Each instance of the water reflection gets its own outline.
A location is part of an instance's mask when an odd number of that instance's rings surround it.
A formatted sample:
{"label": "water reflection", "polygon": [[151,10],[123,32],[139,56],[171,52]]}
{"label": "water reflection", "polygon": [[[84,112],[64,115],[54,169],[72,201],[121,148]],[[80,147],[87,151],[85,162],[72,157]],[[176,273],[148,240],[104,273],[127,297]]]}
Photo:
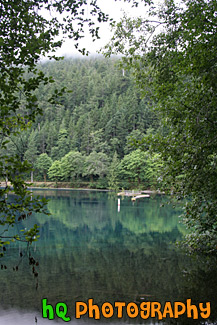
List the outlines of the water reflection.
{"label": "water reflection", "polygon": [[[189,298],[195,303],[211,301],[211,324],[217,319],[216,312],[216,272],[203,260],[198,261],[190,259],[177,250],[172,243],[185,233],[185,228],[177,222],[180,211],[168,207],[160,208],[167,198],[159,197],[137,201],[133,206],[129,197],[121,200],[119,213],[117,207],[118,203],[117,198],[101,192],[69,191],[44,191],[36,193],[50,197],[48,208],[52,216],[35,215],[19,227],[29,227],[36,223],[40,223],[40,239],[33,247],[34,256],[39,262],[39,288],[35,291],[35,281],[29,265],[27,259],[22,260],[17,273],[12,270],[15,260],[19,261],[19,252],[24,248],[20,247],[11,247],[8,256],[4,259],[9,269],[1,271],[0,298],[2,308],[14,308],[26,313],[35,311],[29,315],[39,312],[40,324],[44,321],[40,316],[41,310],[41,298],[47,298],[49,303],[54,305],[61,301],[71,306],[70,310],[72,318],[74,314],[73,307],[76,301],[86,301],[91,298],[100,305],[106,301],[112,302],[121,301],[141,303],[143,301],[159,301],[162,305],[167,301],[185,301]],[[199,321],[193,321],[183,316],[178,324],[199,324]],[[119,322],[142,322],[139,319],[130,320],[126,315]],[[150,319],[143,322],[148,324],[160,322]],[[177,324],[176,320],[166,319],[166,323]],[[4,324],[4,318],[0,317],[0,324]],[[115,316],[109,322],[116,322]],[[79,323],[88,320],[84,317]],[[99,321],[109,321],[103,318]]]}

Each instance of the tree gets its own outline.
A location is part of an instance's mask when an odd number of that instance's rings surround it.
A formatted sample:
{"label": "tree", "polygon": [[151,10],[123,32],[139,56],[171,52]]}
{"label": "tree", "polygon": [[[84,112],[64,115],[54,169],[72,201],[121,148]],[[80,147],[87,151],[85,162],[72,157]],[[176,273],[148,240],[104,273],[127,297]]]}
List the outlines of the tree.
{"label": "tree", "polygon": [[53,159],[60,159],[64,156],[65,156],[68,151],[69,153],[69,144],[68,133],[66,129],[60,129],[59,131],[57,143],[57,146],[52,148],[51,153]]}
{"label": "tree", "polygon": [[144,138],[145,134],[141,132],[142,131],[135,129],[137,130],[133,130],[126,138],[126,144],[124,148],[124,150],[125,154],[129,154],[131,151],[135,150],[135,148],[134,143],[137,142],[142,141]]}
{"label": "tree", "polygon": [[164,185],[162,181],[162,175],[163,165],[161,157],[161,155],[157,153],[152,153],[148,152],[147,163],[145,172],[146,176],[146,180],[147,184],[149,187],[162,190]]}
{"label": "tree", "polygon": [[117,191],[119,187],[119,181],[118,176],[119,178],[118,170],[118,166],[120,162],[119,161],[117,155],[117,153],[115,152],[112,159],[111,163],[108,169],[108,172],[107,176],[109,189]]}
{"label": "tree", "polygon": [[217,137],[217,66],[216,61],[217,39],[217,18],[216,13],[217,5],[215,0],[191,0],[175,2],[176,1],[165,1],[163,6],[158,9],[150,6],[149,19],[131,19],[126,17],[116,25],[116,30],[112,43],[107,46],[108,54],[112,52],[126,54],[121,65],[132,69],[135,77],[143,95],[149,96],[162,118],[161,131],[153,140],[152,144],[153,149],[160,154],[165,165],[164,178],[178,198],[192,198],[186,201],[184,219],[191,232],[186,238],[186,245],[192,250],[216,255],[217,238],[216,234],[217,224],[217,206],[216,183],[217,172],[216,165]]}
{"label": "tree", "polygon": [[125,155],[123,159],[122,159],[118,169],[119,169],[119,173],[120,177],[125,179],[129,181],[129,183],[132,183],[136,185],[136,186],[140,186],[142,182],[142,185],[147,184],[146,175],[146,166],[147,162],[148,154],[139,149],[133,151],[127,155]]}
{"label": "tree", "polygon": [[102,141],[104,140],[103,134],[103,130],[101,129],[94,131],[90,133],[90,147],[91,151],[102,152],[108,152],[108,145],[106,141]]}
{"label": "tree", "polygon": [[96,153],[98,152],[93,151],[90,155],[86,157],[85,166],[84,173],[83,171],[83,176],[90,176],[91,178],[91,180],[93,180],[93,176],[102,177],[106,175],[108,170],[109,163],[109,159],[107,155],[105,153],[101,152]]}
{"label": "tree", "polygon": [[[37,153],[37,149],[35,139],[36,136],[34,131],[32,131],[29,137],[28,146],[24,156],[27,161],[34,167],[34,163],[36,159]],[[33,182],[33,168],[31,171],[31,182]]]}
{"label": "tree", "polygon": [[[66,35],[75,40],[75,46],[78,47],[78,42],[84,31],[85,24],[89,27],[89,31],[94,38],[98,38],[98,29],[94,24],[94,19],[100,22],[109,19],[100,9],[95,1],[90,3],[88,9],[89,14],[87,19],[85,11],[85,1],[72,1],[58,0],[54,2],[49,0],[21,1],[16,2],[1,0],[0,5],[0,70],[1,74],[0,83],[0,151],[6,151],[6,153],[0,156],[0,178],[3,179],[7,178],[13,187],[7,186],[0,192],[0,201],[1,199],[0,212],[1,217],[0,224],[6,229],[17,221],[16,217],[20,218],[19,215],[23,218],[35,211],[39,212],[44,210],[44,205],[42,201],[30,201],[30,195],[26,189],[26,185],[23,179],[24,174],[31,170],[31,165],[24,160],[20,159],[19,155],[10,156],[7,154],[7,145],[10,137],[16,136],[21,132],[29,128],[36,118],[38,114],[42,114],[42,109],[38,104],[35,92],[41,84],[47,84],[54,81],[51,77],[47,77],[38,69],[37,64],[42,56],[48,55],[51,59],[56,57],[48,53],[60,47],[64,38],[57,40],[58,35]],[[37,226],[24,236],[28,242],[33,241],[37,234]],[[10,240],[6,240],[7,235],[3,232],[0,236],[0,246],[5,250],[5,246]],[[16,203],[9,202],[6,198],[9,191],[14,192],[16,199]],[[62,92],[56,89],[54,93],[48,100],[52,104]],[[59,14],[58,18],[50,15],[50,12]],[[81,52],[85,53],[85,49],[81,49]]]}
{"label": "tree", "polygon": [[72,181],[75,177],[79,177],[82,173],[84,169],[84,162],[85,158],[80,152],[76,151],[71,151],[63,157],[60,162],[61,176],[63,181]]}
{"label": "tree", "polygon": [[43,153],[39,156],[38,157],[36,161],[36,167],[40,174],[41,173],[42,173],[44,177],[44,182],[46,182],[46,177],[49,169],[52,165],[52,159],[45,153]]}
{"label": "tree", "polygon": [[55,161],[54,161],[48,171],[48,176],[52,181],[56,181],[56,182],[62,179],[61,164],[61,162],[57,160]]}

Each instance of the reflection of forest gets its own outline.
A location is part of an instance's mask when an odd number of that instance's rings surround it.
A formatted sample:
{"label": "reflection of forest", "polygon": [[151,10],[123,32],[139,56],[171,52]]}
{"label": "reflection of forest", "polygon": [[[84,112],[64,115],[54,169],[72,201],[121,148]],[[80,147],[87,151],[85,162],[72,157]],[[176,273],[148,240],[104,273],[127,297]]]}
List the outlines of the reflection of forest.
{"label": "reflection of forest", "polygon": [[[198,263],[181,254],[169,243],[181,237],[182,226],[177,223],[177,213],[168,207],[161,209],[160,204],[164,198],[158,198],[140,202],[132,206],[131,201],[125,198],[121,203],[121,212],[117,213],[117,199],[112,197],[108,199],[108,193],[83,193],[75,192],[69,197],[58,196],[50,201],[48,207],[53,216],[36,216],[27,222],[26,226],[36,222],[41,222],[41,238],[33,248],[35,257],[40,261],[39,276],[39,289],[35,291],[33,278],[30,268],[25,260],[21,263],[19,272],[13,272],[11,262],[18,254],[15,248],[10,250],[10,255],[7,259],[8,270],[1,271],[0,297],[2,306],[13,306],[40,310],[40,300],[46,297],[50,303],[65,302],[72,307],[75,301],[86,301],[90,298],[100,304],[106,301],[135,301],[140,302],[146,300],[158,301],[162,303],[166,301],[184,301],[188,298],[192,299],[194,303],[210,301],[214,305],[216,292],[216,273],[210,269],[198,268]],[[183,318],[181,324],[191,324],[191,320]],[[216,311],[211,306],[213,320],[217,318]]]}
{"label": "reflection of forest", "polygon": [[[49,210],[55,219],[61,220],[68,228],[74,229],[80,226],[86,225],[91,229],[100,228],[102,229],[110,224],[113,229],[115,228],[117,223],[120,223],[123,227],[136,234],[152,232],[154,231],[162,233],[167,232],[171,232],[174,228],[178,228],[181,233],[186,232],[184,228],[177,220],[177,216],[181,211],[176,211],[170,207],[161,207],[161,203],[166,203],[167,199],[159,196],[154,199],[141,199],[133,205],[130,198],[123,198],[121,202],[121,208],[119,214],[117,211],[117,197],[112,196],[108,199],[108,193],[99,193],[83,192],[81,196],[77,190],[69,197],[58,196],[58,200],[51,200],[48,205]],[[41,224],[45,222],[44,216],[40,220]]]}

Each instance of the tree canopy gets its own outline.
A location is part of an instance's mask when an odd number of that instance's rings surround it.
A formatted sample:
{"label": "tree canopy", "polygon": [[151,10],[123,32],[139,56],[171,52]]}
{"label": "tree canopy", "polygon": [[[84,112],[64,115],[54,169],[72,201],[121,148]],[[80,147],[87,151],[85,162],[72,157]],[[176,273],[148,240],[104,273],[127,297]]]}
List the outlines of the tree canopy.
{"label": "tree canopy", "polygon": [[[118,168],[126,155],[132,153],[128,162],[132,163],[135,148],[134,143],[144,140],[144,149],[148,150],[149,146],[144,139],[150,133],[154,133],[158,126],[158,118],[145,98],[141,100],[131,74],[127,72],[123,75],[117,65],[118,59],[107,59],[96,57],[88,58],[70,58],[59,61],[45,62],[39,66],[46,77],[53,76],[56,82],[46,85],[40,85],[40,89],[36,93],[39,105],[43,110],[43,115],[38,115],[30,128],[23,131],[15,137],[10,137],[10,141],[7,145],[7,153],[11,155],[17,154],[27,160],[34,168],[34,181],[33,178],[33,169],[31,173],[31,182],[36,181],[56,181],[55,187],[67,185],[62,183],[68,182],[67,186],[105,188],[115,189],[122,188],[138,188],[145,189],[148,185],[159,189],[160,183],[156,181],[161,173],[157,167],[153,173],[153,168],[147,167],[142,181],[138,182],[137,176],[127,177],[126,168]],[[54,92],[57,84],[70,90],[62,95],[54,105],[46,102],[46,98]],[[30,180],[30,171],[27,170],[24,176],[26,180]],[[147,153],[147,164],[151,161]],[[49,166],[52,158],[52,167]],[[142,165],[146,166],[145,160]],[[147,174],[148,170],[152,172]]]}
{"label": "tree canopy", "polygon": [[184,219],[191,232],[186,238],[186,243],[191,249],[216,254],[217,205],[216,182],[217,173],[216,164],[217,140],[217,60],[216,56],[217,48],[217,3],[213,0],[184,0],[178,2],[171,0],[158,7],[153,5],[149,7],[148,18],[131,18],[125,17],[116,25],[113,40],[107,47],[107,55],[114,53],[123,53],[122,66],[132,70],[143,95],[149,96],[160,115],[162,122],[158,134],[152,141],[152,148],[161,155],[165,165],[164,179],[170,186],[179,198],[188,198],[185,208]]}
{"label": "tree canopy", "polygon": [[[23,131],[28,129],[35,120],[38,114],[42,114],[43,110],[38,104],[36,92],[40,85],[45,85],[54,82],[53,77],[48,77],[38,68],[37,64],[43,55],[57,59],[54,54],[50,54],[62,45],[65,35],[74,40],[75,47],[78,47],[78,42],[84,32],[84,26],[87,25],[90,32],[94,39],[98,37],[98,27],[94,24],[109,19],[100,9],[96,2],[92,1],[89,5],[87,16],[86,1],[71,1],[59,0],[54,2],[49,0],[19,1],[2,1],[0,3],[0,70],[1,74],[0,83],[0,148],[1,152],[0,161],[0,179],[6,180],[6,186],[0,191],[0,225],[3,226],[0,237],[1,256],[6,249],[5,245],[14,239],[21,240],[18,235],[13,238],[7,235],[8,228],[17,222],[31,215],[32,211],[40,212],[44,211],[44,201],[33,200],[27,190],[23,175],[32,167],[19,153],[8,154],[7,147],[8,142],[15,138]],[[24,239],[30,242],[36,239],[38,231],[37,226],[24,233]],[[53,104],[62,91],[57,89],[46,100]],[[11,202],[6,195],[10,192],[15,194],[15,202]],[[80,49],[81,53],[85,53],[85,49]],[[62,36],[60,41],[56,36]]]}

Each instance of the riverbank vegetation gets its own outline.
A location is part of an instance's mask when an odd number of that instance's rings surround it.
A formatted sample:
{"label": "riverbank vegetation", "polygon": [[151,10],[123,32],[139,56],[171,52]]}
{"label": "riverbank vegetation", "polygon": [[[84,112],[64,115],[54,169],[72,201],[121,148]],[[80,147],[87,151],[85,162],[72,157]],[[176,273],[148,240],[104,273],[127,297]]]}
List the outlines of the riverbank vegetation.
{"label": "riverbank vegetation", "polygon": [[[159,127],[159,120],[146,98],[141,99],[140,94],[133,81],[132,75],[119,69],[117,65],[118,59],[104,59],[99,57],[86,59],[69,59],[58,62],[45,62],[39,67],[47,77],[53,76],[55,84],[40,86],[36,93],[39,102],[39,106],[43,111],[43,115],[37,117],[31,128],[15,136],[10,137],[10,141],[7,146],[7,151],[11,156],[18,155],[32,164],[34,171],[34,180],[39,181],[68,182],[72,188],[83,186],[91,188],[107,188],[111,189],[126,188],[159,188],[161,177],[161,163],[159,154],[149,152],[149,144],[145,140],[150,134],[154,134]],[[53,93],[56,86],[63,87],[67,89],[54,105],[47,103],[47,97]],[[143,142],[143,150],[134,144]],[[25,177],[30,181],[30,172]]]}

